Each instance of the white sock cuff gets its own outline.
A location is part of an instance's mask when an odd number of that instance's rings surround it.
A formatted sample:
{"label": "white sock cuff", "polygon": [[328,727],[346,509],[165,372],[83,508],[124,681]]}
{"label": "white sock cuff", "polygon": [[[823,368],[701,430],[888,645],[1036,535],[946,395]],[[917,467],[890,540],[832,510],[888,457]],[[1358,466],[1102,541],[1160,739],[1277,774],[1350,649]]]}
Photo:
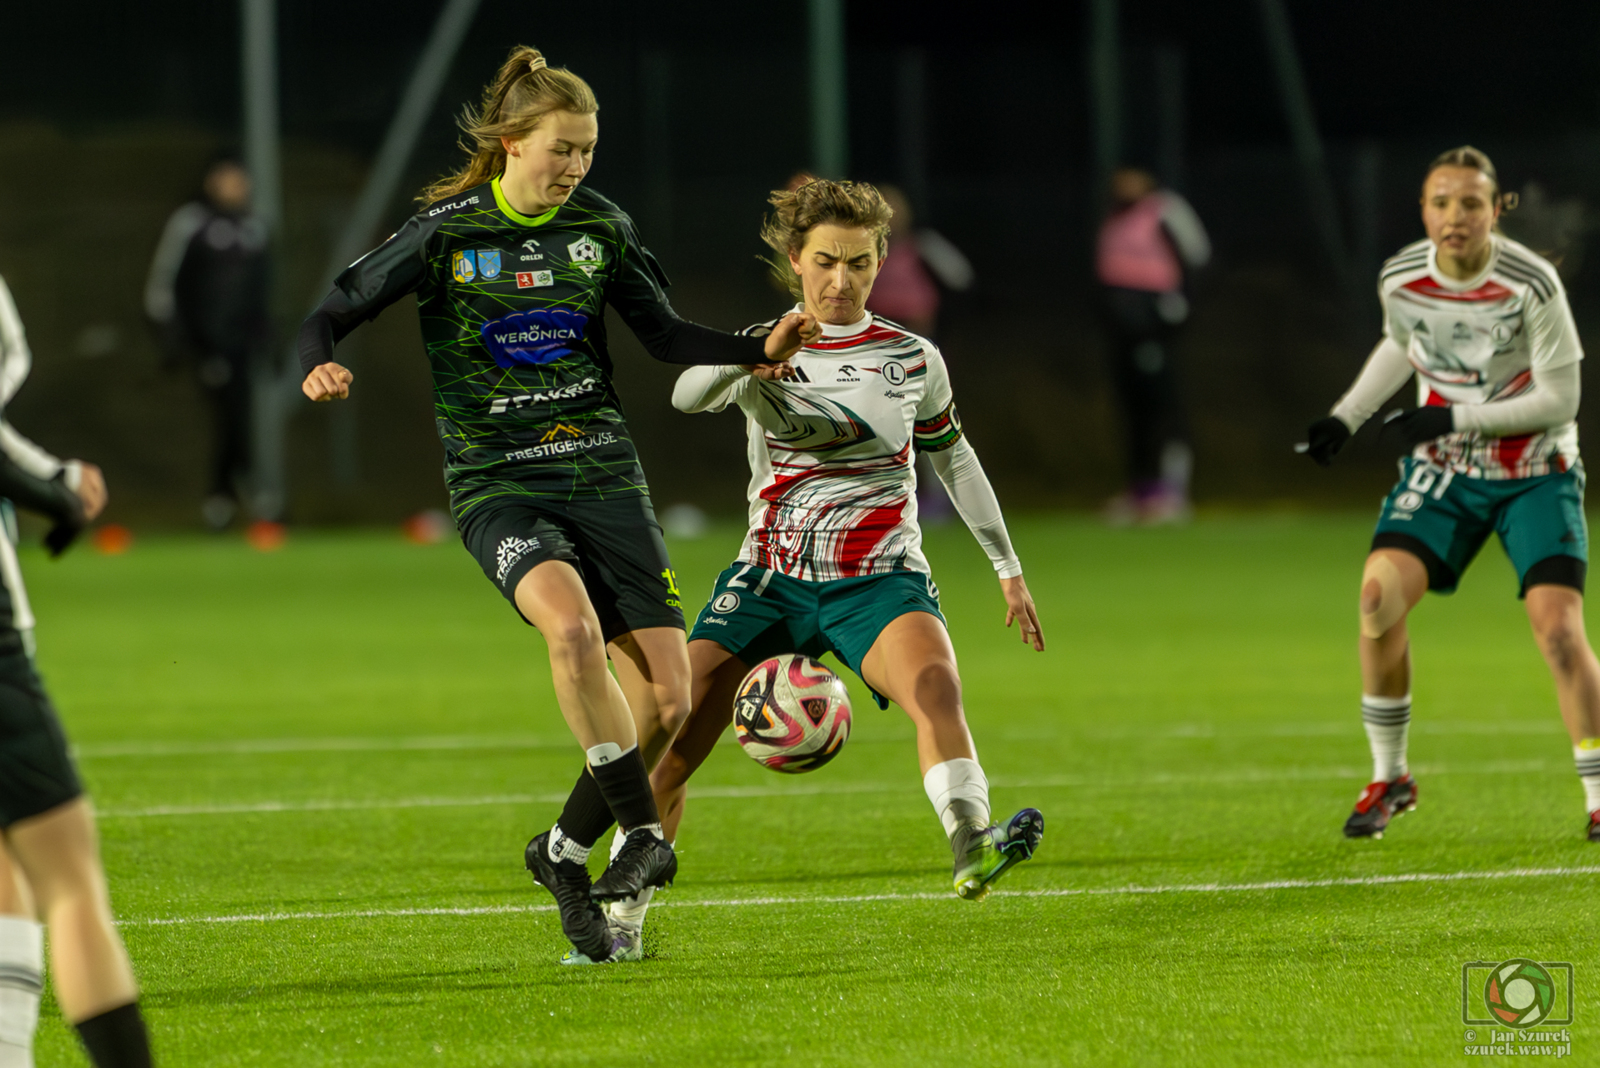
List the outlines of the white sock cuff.
{"label": "white sock cuff", "polygon": [[29,919],[13,916],[0,916],[0,1063],[7,1065],[33,1065],[32,1044],[37,1024],[43,981],[43,926]]}
{"label": "white sock cuff", "polygon": [[953,834],[964,818],[987,822],[989,813],[988,784],[985,774],[977,761],[969,758],[957,758],[932,766],[924,776],[925,791],[947,833]]}
{"label": "white sock cuff", "polygon": [[616,743],[604,742],[586,750],[587,761],[591,767],[596,767],[613,762],[620,759],[637,748],[637,744],[631,745],[625,749]]}
{"label": "white sock cuff", "polygon": [[1361,700],[1364,707],[1385,711],[1392,710],[1409,709],[1413,699],[1409,693],[1401,697],[1397,697],[1363,694]]}
{"label": "white sock cuff", "polygon": [[43,944],[44,930],[41,924],[23,917],[5,915],[0,917],[0,966],[23,967],[39,972],[43,970]]}

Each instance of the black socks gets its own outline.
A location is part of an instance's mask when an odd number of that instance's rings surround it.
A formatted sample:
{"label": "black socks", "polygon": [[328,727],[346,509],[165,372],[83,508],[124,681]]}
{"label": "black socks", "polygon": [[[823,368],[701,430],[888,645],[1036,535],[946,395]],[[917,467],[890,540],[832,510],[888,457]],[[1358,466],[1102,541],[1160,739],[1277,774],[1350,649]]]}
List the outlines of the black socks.
{"label": "black socks", "polygon": [[98,1068],[151,1068],[152,1060],[145,1026],[136,1001],[77,1023],[76,1028],[93,1064]]}
{"label": "black socks", "polygon": [[[598,765],[591,765],[589,770],[612,815],[625,831],[630,831],[637,827],[661,823],[641,750],[634,746],[614,760]],[[563,823],[563,832],[568,830]]]}
{"label": "black socks", "polygon": [[586,764],[556,823],[563,835],[585,848],[592,848],[598,840],[615,821],[601,788]]}

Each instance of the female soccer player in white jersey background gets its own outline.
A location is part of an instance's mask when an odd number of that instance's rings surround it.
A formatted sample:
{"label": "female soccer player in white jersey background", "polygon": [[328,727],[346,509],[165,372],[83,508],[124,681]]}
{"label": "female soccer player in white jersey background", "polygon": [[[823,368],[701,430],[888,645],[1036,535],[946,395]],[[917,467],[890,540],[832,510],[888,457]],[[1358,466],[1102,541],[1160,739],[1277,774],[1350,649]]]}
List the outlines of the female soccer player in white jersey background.
{"label": "female soccer player in white jersey background", "polygon": [[[720,575],[690,637],[693,707],[689,721],[651,778],[665,827],[672,838],[683,815],[687,780],[730,724],[734,691],[750,667],[777,653],[835,654],[884,699],[900,704],[916,725],[918,755],[926,792],[952,843],[955,891],[976,900],[1012,865],[1031,856],[1043,833],[1040,812],[1025,808],[1000,827],[991,823],[987,784],[964,717],[959,675],[916,523],[914,453],[927,453],[960,514],[994,563],[1007,607],[1005,623],[1019,622],[1023,641],[1042,653],[1045,639],[994,493],[959,422],[942,356],[929,341],[864,310],[884,253],[891,211],[872,186],[814,179],[791,191],[776,191],[763,237],[775,252],[774,266],[823,331],[783,368],[732,366],[692,368],[680,377],[672,402],[684,412],[717,411],[736,403],[748,417],[750,530],[736,562]],[[636,937],[651,892],[610,905],[613,922]],[[763,336],[781,320],[748,331]]]}
{"label": "female soccer player in white jersey background", "polygon": [[1362,714],[1374,758],[1374,774],[1343,829],[1348,837],[1380,836],[1393,816],[1416,806],[1417,788],[1405,762],[1412,684],[1406,617],[1428,589],[1449,594],[1491,533],[1497,533],[1516,570],[1535,640],[1549,665],[1585,792],[1589,840],[1600,841],[1600,667],[1586,637],[1582,612],[1588,537],[1583,509],[1584,474],[1574,420],[1579,406],[1581,349],[1562,283],[1549,261],[1495,231],[1504,198],[1488,156],[1469,146],[1443,153],[1429,166],[1420,200],[1427,238],[1403,249],[1382,268],[1379,287],[1385,321],[1384,334],[1350,391],[1309,432],[1309,453],[1325,466],[1359,427],[1413,374],[1417,377],[1419,408],[1390,416],[1391,427],[1416,449],[1400,463],[1400,478],[1383,505],[1359,589]]}

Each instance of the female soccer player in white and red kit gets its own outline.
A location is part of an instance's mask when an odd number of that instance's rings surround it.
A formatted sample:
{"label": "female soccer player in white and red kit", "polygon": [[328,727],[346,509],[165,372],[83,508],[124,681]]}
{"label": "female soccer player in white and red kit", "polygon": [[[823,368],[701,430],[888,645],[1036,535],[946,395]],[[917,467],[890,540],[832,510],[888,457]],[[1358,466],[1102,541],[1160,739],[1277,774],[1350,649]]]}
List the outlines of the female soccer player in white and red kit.
{"label": "female soccer player in white and red kit", "polygon": [[[792,190],[772,193],[773,212],[762,233],[801,307],[821,324],[823,337],[807,343],[785,368],[727,366],[697,368],[681,375],[672,401],[688,413],[738,406],[748,418],[750,530],[737,560],[721,574],[691,634],[692,706],[691,717],[651,778],[665,829],[673,837],[683,814],[687,781],[729,725],[734,692],[751,667],[778,653],[834,654],[867,682],[881,706],[893,700],[913,719],[924,789],[949,837],[954,859],[954,890],[961,898],[980,900],[1003,873],[1032,855],[1043,834],[1043,815],[1027,807],[1000,825],[991,820],[987,783],[964,717],[959,673],[917,526],[914,455],[927,454],[961,516],[991,558],[1006,604],[1006,626],[1018,621],[1024,643],[1043,652],[1043,632],[993,491],[960,425],[942,355],[929,341],[864,309],[885,250],[890,210],[872,186],[815,179]],[[611,904],[612,921],[637,932],[650,892]],[[747,331],[759,336],[779,327],[777,319]]]}
{"label": "female soccer player in white and red kit", "polygon": [[1392,429],[1414,447],[1381,511],[1360,589],[1362,712],[1374,759],[1374,774],[1343,828],[1348,837],[1380,837],[1393,816],[1415,807],[1418,787],[1407,768],[1406,745],[1411,703],[1411,670],[1406,616],[1428,589],[1449,594],[1491,533],[1497,533],[1515,569],[1534,635],[1551,671],[1585,791],[1589,840],[1600,841],[1600,667],[1586,637],[1582,612],[1587,563],[1587,531],[1583,508],[1584,475],[1574,420],[1579,406],[1582,351],[1560,278],[1548,260],[1494,230],[1505,200],[1488,156],[1467,145],[1438,156],[1425,174],[1421,202],[1427,238],[1405,247],[1382,267],[1379,286],[1385,319],[1384,335],[1349,392],[1309,432],[1309,453],[1324,466],[1388,397],[1415,375],[1419,408],[1389,418]]}

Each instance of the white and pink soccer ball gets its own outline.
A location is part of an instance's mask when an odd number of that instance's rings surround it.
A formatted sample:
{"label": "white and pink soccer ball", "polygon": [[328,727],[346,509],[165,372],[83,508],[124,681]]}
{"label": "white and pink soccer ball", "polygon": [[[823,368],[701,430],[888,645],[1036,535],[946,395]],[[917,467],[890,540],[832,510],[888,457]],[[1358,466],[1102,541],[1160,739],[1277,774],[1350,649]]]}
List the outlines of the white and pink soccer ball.
{"label": "white and pink soccer ball", "polygon": [[785,654],[767,659],[753,668],[740,684],[733,706],[735,735],[747,755],[770,769],[785,773],[803,773],[823,766],[837,754],[850,734],[851,710],[846,688],[842,680],[820,661],[800,654]]}

